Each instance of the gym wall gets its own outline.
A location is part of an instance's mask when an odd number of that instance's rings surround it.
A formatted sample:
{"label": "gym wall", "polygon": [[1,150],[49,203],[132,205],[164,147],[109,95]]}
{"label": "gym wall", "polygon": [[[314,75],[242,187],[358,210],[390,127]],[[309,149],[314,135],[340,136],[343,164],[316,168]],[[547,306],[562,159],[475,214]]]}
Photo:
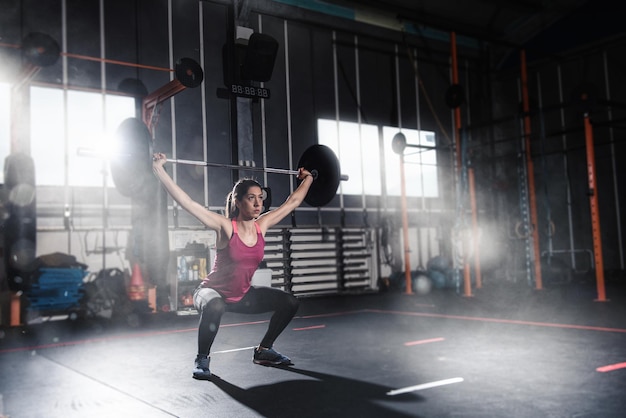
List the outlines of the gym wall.
{"label": "gym wall", "polygon": [[[251,102],[254,158],[258,166],[293,168],[303,151],[317,142],[316,122],[320,118],[435,131],[438,147],[439,198],[408,198],[410,228],[437,230],[438,253],[451,254],[451,231],[468,205],[455,173],[454,114],[445,97],[450,85],[450,33],[402,33],[267,1],[254,2],[237,24],[274,37],[280,43],[272,76],[264,85],[271,90],[271,99]],[[124,79],[139,79],[150,93],[171,80],[171,72],[86,59],[78,55],[171,69],[181,56],[197,60],[204,70],[204,84],[184,91],[163,104],[155,133],[155,148],[177,158],[232,164],[237,152],[233,122],[236,112],[230,100],[218,97],[217,90],[225,88],[222,49],[229,39],[230,1],[109,0],[88,2],[73,0],[34,1],[5,0],[1,29],[2,41],[16,46],[27,32],[45,32],[62,43],[64,52],[72,53],[39,73],[34,84],[115,92]],[[600,89],[599,96],[619,103],[626,93],[617,81],[624,57],[622,44],[608,44],[601,48],[529,62],[529,89],[533,105],[531,149],[536,178],[541,249],[562,249],[570,266],[584,270],[583,262],[591,243],[586,165],[580,116],[570,113],[573,92],[584,82],[591,81]],[[526,186],[520,179],[524,153],[521,126],[520,66],[514,53],[508,65],[498,67],[489,59],[492,46],[460,35],[458,39],[459,78],[466,97],[461,109],[469,146],[466,152],[475,171],[479,223],[486,234],[483,243],[491,261],[512,252],[523,252],[528,238],[515,228],[524,217],[519,195]],[[624,269],[623,194],[624,172],[617,169],[617,156],[624,152],[622,134],[612,123],[623,118],[623,108],[600,105],[596,108],[599,193],[607,269]],[[321,209],[304,206],[296,211],[295,221],[299,225],[379,226],[388,216],[400,224],[400,198],[384,194],[377,196],[339,195]],[[71,202],[73,212],[85,228],[101,226],[99,191],[38,189],[38,213],[41,229],[57,230],[52,241],[42,237],[41,243],[51,243],[37,251],[76,249],[79,240],[63,233],[62,207]],[[218,211],[238,174],[222,169],[171,166],[175,179],[195,199]],[[111,188],[109,195],[113,229],[128,229],[130,202]],[[253,175],[272,188],[273,202],[281,202],[294,188],[294,179],[281,174]],[[19,68],[19,49],[0,48],[1,57],[15,73]],[[524,276],[521,260],[509,260],[513,276]],[[180,226],[198,226],[196,221],[179,212],[177,221]]]}

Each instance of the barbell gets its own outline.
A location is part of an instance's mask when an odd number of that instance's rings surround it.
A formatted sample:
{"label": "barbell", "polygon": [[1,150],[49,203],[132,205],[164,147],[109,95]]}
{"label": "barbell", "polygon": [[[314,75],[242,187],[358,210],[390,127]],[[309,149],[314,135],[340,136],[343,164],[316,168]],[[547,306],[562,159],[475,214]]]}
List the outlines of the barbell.
{"label": "barbell", "polygon": [[[111,175],[114,183],[120,194],[129,197],[140,194],[145,184],[147,177],[152,176],[152,138],[144,122],[136,118],[128,118],[121,123],[116,132],[117,149],[121,151],[110,160]],[[333,151],[327,146],[320,144],[315,144],[306,149],[298,161],[298,167],[303,167],[313,175],[314,180],[304,200],[311,206],[316,207],[326,206],[336,194],[340,181],[347,181],[349,176],[341,174],[339,160]],[[181,159],[166,159],[170,163],[197,166],[202,166],[249,171],[256,171],[279,174],[298,175],[298,170],[217,163],[213,162]]]}
{"label": "barbell", "polygon": [[410,147],[422,149],[433,150],[440,149],[435,146],[423,145],[419,145],[411,144],[407,143],[406,136],[402,132],[398,132],[400,133],[395,134],[392,140],[391,146],[394,153],[399,154],[399,155],[403,154],[406,147]]}

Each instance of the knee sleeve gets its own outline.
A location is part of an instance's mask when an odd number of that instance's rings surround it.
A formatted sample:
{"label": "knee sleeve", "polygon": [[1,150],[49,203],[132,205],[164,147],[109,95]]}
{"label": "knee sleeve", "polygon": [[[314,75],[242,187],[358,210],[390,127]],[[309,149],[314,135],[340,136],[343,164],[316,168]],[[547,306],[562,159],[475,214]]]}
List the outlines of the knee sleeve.
{"label": "knee sleeve", "polygon": [[199,287],[194,292],[193,297],[194,307],[201,313],[205,308],[211,301],[218,300],[223,303],[221,296],[218,292],[212,289]]}

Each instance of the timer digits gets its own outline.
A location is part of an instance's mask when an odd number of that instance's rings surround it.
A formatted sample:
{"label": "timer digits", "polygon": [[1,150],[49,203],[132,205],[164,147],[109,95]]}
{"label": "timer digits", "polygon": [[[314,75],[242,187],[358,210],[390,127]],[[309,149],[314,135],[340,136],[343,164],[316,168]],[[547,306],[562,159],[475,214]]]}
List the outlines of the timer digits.
{"label": "timer digits", "polygon": [[270,99],[270,90],[266,88],[260,87],[248,86],[235,84],[231,84],[231,94],[237,96],[252,98]]}

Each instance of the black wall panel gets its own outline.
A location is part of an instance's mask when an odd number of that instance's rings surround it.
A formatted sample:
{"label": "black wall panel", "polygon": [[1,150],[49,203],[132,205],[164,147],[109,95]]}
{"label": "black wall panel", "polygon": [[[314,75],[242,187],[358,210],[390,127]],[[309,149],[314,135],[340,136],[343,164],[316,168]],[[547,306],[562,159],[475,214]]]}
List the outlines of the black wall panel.
{"label": "black wall panel", "polygon": [[[193,160],[204,160],[203,147],[202,104],[201,87],[196,88],[187,88],[170,99],[175,106],[175,130],[177,149],[176,147],[177,158]],[[172,2],[172,51],[175,64],[182,58],[190,58],[199,64],[200,56],[199,8],[197,1]],[[173,169],[177,171],[179,185],[188,192],[193,199],[200,202],[204,201],[203,178],[203,170],[191,165],[176,165]]]}
{"label": "black wall panel", "polygon": [[[99,2],[87,2],[79,0],[68,0],[66,4],[67,12],[67,53],[90,57],[100,58],[101,54],[100,31],[101,33]],[[74,58],[70,56],[68,60],[68,84],[72,87],[100,88],[102,75],[100,62],[86,59]]]}
{"label": "black wall panel", "polygon": [[[315,56],[312,42],[313,30],[299,24],[290,24],[288,26],[288,36],[291,60],[289,64],[291,112],[292,146],[293,161],[292,168],[297,169],[299,160],[306,149],[318,142],[317,119],[317,107],[315,91],[316,83],[312,76],[311,69],[315,66],[332,66],[332,57]],[[315,224],[317,220],[312,211],[297,215],[299,224]],[[337,206],[339,199],[335,197],[330,203],[329,207]],[[298,59],[293,59],[296,55]],[[305,202],[304,207],[308,206]]]}
{"label": "black wall panel", "polygon": [[[23,2],[19,0],[0,0],[0,5],[2,12],[0,15],[0,27],[2,31],[2,42],[5,43],[19,46],[24,35],[22,24],[15,24],[18,22],[22,22],[22,9],[24,6]],[[16,50],[13,48],[7,48],[7,50]],[[6,52],[3,47],[3,53]]]}
{"label": "black wall panel", "polygon": [[291,124],[292,128],[292,141],[295,169],[299,158],[309,146],[318,143],[316,109],[313,92],[315,87],[310,70],[313,65],[313,58],[311,47],[311,30],[298,24],[290,24],[288,32],[290,47],[293,46],[293,51],[299,58],[291,61],[289,69],[290,73]]}
{"label": "black wall panel", "polygon": [[[418,93],[416,90],[416,76],[413,65],[410,59],[406,54],[406,50],[401,43],[398,46],[398,68],[400,84],[401,88],[399,89],[400,105],[399,113],[401,117],[400,123],[403,128],[418,129],[418,116],[417,110],[418,98]],[[393,126],[398,124],[397,121]],[[419,125],[421,127],[421,122]]]}
{"label": "black wall panel", "polygon": [[[271,17],[263,16],[263,33],[268,35],[277,40],[279,46],[271,79],[264,85],[271,90],[271,98],[265,101],[265,113],[266,143],[267,151],[266,158],[268,167],[277,168],[294,168],[298,160],[295,155],[290,156],[288,143],[289,138],[288,111],[286,98],[289,93],[287,89],[287,76],[285,54],[285,41],[284,20]],[[279,205],[292,192],[289,176],[277,174],[268,174],[266,186],[272,188],[272,199],[273,205]],[[262,138],[261,103],[257,102],[252,104],[255,111],[255,122],[254,143],[255,151],[262,149]],[[289,50],[290,54],[298,50],[299,45],[289,38]],[[298,133],[294,131],[292,126],[292,137],[294,142],[298,141]],[[262,179],[263,175],[258,175],[257,179]],[[291,166],[290,157],[293,165]]]}
{"label": "black wall panel", "polygon": [[395,62],[391,45],[382,45],[378,42],[367,39],[359,41],[359,61],[361,92],[361,105],[363,122],[376,125],[397,125],[396,109]]}
{"label": "black wall panel", "polygon": [[21,50],[17,47],[22,44],[22,39],[26,34],[23,30],[23,26],[15,22],[22,22],[22,2],[18,0],[0,0],[0,6],[2,11],[0,14],[0,23],[1,41],[6,44],[14,46],[15,47],[4,47],[0,48],[0,60],[4,69],[0,74],[0,81],[8,81],[12,74],[16,74],[20,71],[21,65],[21,58],[20,60]]}
{"label": "black wall panel", "polygon": [[[139,2],[135,0],[126,2],[108,1],[104,3],[105,23],[105,58],[131,64],[139,64],[138,50],[139,43],[137,26]],[[140,80],[140,72],[139,68],[128,65],[114,64],[107,64],[106,69],[106,76],[107,90],[116,91],[119,87],[121,82],[126,79]]]}
{"label": "black wall panel", "polygon": [[[230,130],[230,107],[229,100],[217,97],[217,89],[225,87],[223,83],[222,47],[226,42],[228,34],[227,29],[227,8],[222,5],[218,5],[208,2],[202,2],[204,45],[204,60],[202,64],[204,72],[204,82],[201,88],[205,89],[206,100],[207,162],[231,163],[231,155],[232,145]],[[210,168],[208,179],[208,202],[210,206],[223,207],[226,195],[232,188],[233,184],[232,179],[233,173],[227,170]]]}
{"label": "black wall panel", "polygon": [[[336,34],[335,46],[336,52],[336,62],[337,72],[336,76],[337,90],[337,100],[339,107],[338,112],[340,120],[356,122],[358,119],[359,106],[357,100],[357,88],[362,89],[363,85],[357,87],[356,70],[355,44],[354,35],[338,31]],[[327,64],[333,66],[333,62],[331,61]]]}
{"label": "black wall panel", "polygon": [[[168,7],[168,0],[136,0],[138,3],[138,18],[136,24],[137,41],[138,45],[137,60],[140,64],[172,69],[169,59]],[[139,69],[140,78],[147,88],[148,92],[152,92],[169,81],[170,74],[159,71]],[[161,117],[167,116],[163,111]]]}
{"label": "black wall panel", "polygon": [[336,114],[333,63],[333,48],[332,31],[313,27],[310,34],[309,43],[311,58],[310,66],[308,70],[311,81],[312,89],[312,94],[311,98],[317,119],[336,119]]}

